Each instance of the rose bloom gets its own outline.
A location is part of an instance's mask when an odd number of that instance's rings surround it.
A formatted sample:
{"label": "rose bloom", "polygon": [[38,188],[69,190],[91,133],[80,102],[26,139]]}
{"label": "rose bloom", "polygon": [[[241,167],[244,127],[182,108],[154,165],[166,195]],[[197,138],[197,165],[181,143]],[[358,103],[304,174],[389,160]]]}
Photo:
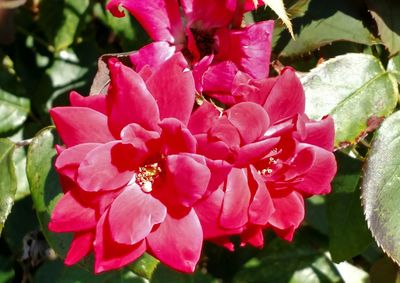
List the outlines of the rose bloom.
{"label": "rose bloom", "polygon": [[175,52],[182,52],[190,63],[193,70],[197,90],[213,97],[230,91],[233,79],[238,71],[245,72],[253,78],[262,79],[268,77],[273,25],[273,21],[260,22],[242,27],[243,14],[247,11],[255,9],[253,0],[240,1],[234,0],[186,0],[182,1],[172,0],[143,1],[139,0],[110,0],[107,7],[115,17],[121,17],[125,14],[120,10],[120,6],[126,8],[138,21],[155,42],[144,47],[131,56],[132,63],[139,68],[148,64],[157,64],[158,60],[163,60],[170,57]]}
{"label": "rose bloom", "polygon": [[66,265],[75,264],[90,252],[94,252],[96,273],[118,268],[135,260],[145,252],[152,254],[162,262],[179,271],[192,272],[200,256],[203,240],[203,233],[199,218],[193,206],[203,198],[214,192],[230,171],[231,165],[226,161],[207,158],[197,153],[197,141],[187,128],[195,98],[195,90],[193,77],[182,54],[177,53],[156,68],[146,68],[145,72],[138,73],[112,58],[109,63],[111,81],[107,94],[83,97],[73,92],[70,97],[71,106],[53,108],[50,113],[65,146],[57,148],[59,153],[55,165],[61,178],[64,195],[58,202],[52,214],[48,229],[55,232],[73,232],[74,237],[65,260]]}
{"label": "rose bloom", "polygon": [[234,102],[233,106],[224,111],[205,101],[192,115],[188,127],[198,140],[198,152],[212,159],[223,159],[230,162],[234,165],[225,182],[209,196],[194,205],[203,227],[204,237],[231,250],[234,248],[229,236],[239,234],[243,245],[250,244],[257,247],[263,247],[263,229],[271,228],[282,238],[290,241],[304,218],[304,198],[329,193],[331,189],[330,184],[336,172],[336,162],[333,154],[334,126],[332,118],[327,117],[319,121],[310,120],[304,112],[305,100],[302,86],[292,69],[286,67],[278,77],[261,80],[255,80],[244,74],[240,74],[228,100]]}

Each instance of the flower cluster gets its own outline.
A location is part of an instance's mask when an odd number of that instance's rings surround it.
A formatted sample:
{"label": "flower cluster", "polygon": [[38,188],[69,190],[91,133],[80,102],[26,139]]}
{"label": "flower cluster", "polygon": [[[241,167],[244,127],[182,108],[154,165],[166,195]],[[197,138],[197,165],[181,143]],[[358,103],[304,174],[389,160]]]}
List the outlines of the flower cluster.
{"label": "flower cluster", "polygon": [[254,1],[218,0],[161,0],[146,2],[138,0],[111,0],[107,7],[116,16],[124,16],[121,7],[126,8],[143,26],[154,42],[139,50],[130,57],[133,66],[126,66],[115,58],[109,60],[110,83],[106,94],[84,97],[75,92],[70,95],[71,106],[53,108],[50,113],[64,145],[57,147],[58,155],[55,165],[65,192],[52,213],[49,229],[55,232],[73,232],[74,237],[64,263],[74,265],[89,253],[94,252],[96,273],[118,268],[128,264],[147,252],[174,269],[184,272],[193,272],[200,257],[204,240],[209,241],[233,250],[232,236],[239,236],[243,245],[263,246],[263,230],[272,228],[278,236],[290,241],[304,217],[304,198],[330,192],[330,183],[336,171],[336,164],[333,152],[334,126],[330,116],[318,121],[310,120],[304,112],[305,100],[302,86],[293,69],[287,67],[277,77],[268,77],[273,22],[262,22],[242,27],[241,22],[245,12],[255,8]]}

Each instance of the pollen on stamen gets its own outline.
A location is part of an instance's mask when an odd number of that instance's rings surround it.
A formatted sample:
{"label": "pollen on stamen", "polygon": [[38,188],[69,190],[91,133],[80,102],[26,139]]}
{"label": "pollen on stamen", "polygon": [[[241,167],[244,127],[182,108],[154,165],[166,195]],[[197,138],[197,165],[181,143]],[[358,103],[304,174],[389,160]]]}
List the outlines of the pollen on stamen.
{"label": "pollen on stamen", "polygon": [[135,180],[136,184],[138,184],[142,190],[144,192],[148,193],[152,191],[153,189],[153,184],[155,180],[161,172],[161,169],[156,162],[139,168],[137,174],[136,172]]}

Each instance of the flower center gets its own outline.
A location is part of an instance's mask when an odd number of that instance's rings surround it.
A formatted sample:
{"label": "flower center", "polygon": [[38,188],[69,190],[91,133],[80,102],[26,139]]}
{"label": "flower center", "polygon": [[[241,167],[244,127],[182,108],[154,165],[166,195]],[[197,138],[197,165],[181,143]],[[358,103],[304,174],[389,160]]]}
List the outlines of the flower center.
{"label": "flower center", "polygon": [[192,28],[191,27],[191,31],[194,37],[195,42],[198,49],[200,53],[200,57],[203,58],[204,56],[212,54],[214,50],[214,41],[215,43],[214,36],[214,31],[204,30],[200,30]]}
{"label": "flower center", "polygon": [[278,149],[276,148],[274,148],[269,155],[271,156],[269,157],[268,158],[266,164],[264,162],[264,167],[263,169],[258,171],[261,175],[267,176],[272,174],[276,168],[275,168],[278,163],[278,159],[276,158],[275,158],[278,153]]}
{"label": "flower center", "polygon": [[161,172],[162,171],[158,164],[159,163],[155,163],[151,164],[140,167],[135,177],[135,182],[140,186],[143,191],[147,193],[151,192],[153,188],[152,187],[154,182]]}

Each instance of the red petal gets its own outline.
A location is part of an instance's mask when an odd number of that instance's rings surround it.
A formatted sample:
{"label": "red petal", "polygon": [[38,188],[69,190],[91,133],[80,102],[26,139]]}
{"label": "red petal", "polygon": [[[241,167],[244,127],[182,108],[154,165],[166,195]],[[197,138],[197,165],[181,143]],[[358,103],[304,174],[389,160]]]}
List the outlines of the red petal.
{"label": "red petal", "polygon": [[210,129],[209,134],[209,138],[213,141],[221,140],[222,141],[230,147],[228,148],[237,149],[238,149],[241,143],[240,142],[241,138],[237,128],[230,122],[226,116],[221,117],[215,121],[214,126]]}
{"label": "red petal", "polygon": [[[330,152],[318,147],[313,146],[309,147],[301,151],[306,151],[310,152],[313,158],[311,168],[301,177],[303,181],[295,185],[296,189],[302,192],[310,195],[319,194],[325,194],[330,192],[331,188],[330,184],[336,173],[337,168],[334,154]],[[295,163],[298,163],[296,158]]]}
{"label": "red petal", "polygon": [[221,160],[227,160],[231,157],[232,153],[228,146],[225,142],[221,141],[210,141],[210,140],[207,134],[200,134],[195,136],[198,143],[197,152],[197,154],[199,154],[203,155],[208,158],[216,160],[220,159]]}
{"label": "red petal", "polygon": [[112,240],[108,222],[108,213],[104,213],[100,219],[96,229],[96,239],[94,243],[95,259],[95,273],[98,273],[110,270],[119,268],[132,262],[141,256],[146,250],[146,244],[144,240],[134,245],[125,245],[116,243]]}
{"label": "red petal", "polygon": [[250,166],[251,178],[249,176],[249,182],[250,180],[255,183],[251,185],[254,189],[252,190],[254,191],[249,208],[249,222],[253,224],[262,226],[266,225],[274,211],[273,203],[270,195],[265,184],[260,175],[253,166]]}
{"label": "red petal", "polygon": [[177,1],[172,1],[154,0],[149,2],[145,2],[140,0],[112,0],[107,4],[107,8],[115,17],[121,17],[125,14],[119,10],[119,4],[125,8],[134,16],[147,32],[154,41],[167,41],[171,43],[175,41],[179,42],[183,41],[183,29],[181,21],[179,6]]}
{"label": "red petal", "polygon": [[166,158],[165,166],[166,170],[166,176],[165,187],[163,189],[162,196],[163,200],[172,205],[182,205],[186,207],[190,207],[205,194],[207,188],[211,177],[211,175],[203,156],[203,163],[196,160],[189,155],[179,154],[181,155],[171,155]]}
{"label": "red petal", "polygon": [[176,154],[182,152],[194,153],[196,150],[197,142],[196,140],[182,122],[174,118],[166,118],[161,121],[159,125],[162,129],[161,138],[162,149],[161,150],[162,154],[167,155]]}
{"label": "red petal", "polygon": [[50,221],[48,227],[50,231],[57,232],[73,232],[86,230],[95,227],[97,222],[96,219],[95,210],[89,207],[84,206],[72,193],[73,192],[69,191],[58,201],[52,213]]}
{"label": "red petal", "polygon": [[95,231],[93,230],[88,230],[90,231],[86,231],[75,233],[74,237],[69,250],[64,261],[65,264],[69,266],[73,265],[77,263],[83,258],[88,255],[91,250],[92,250],[94,238],[95,238]]}
{"label": "red petal", "polygon": [[160,118],[176,118],[186,125],[188,123],[195,101],[195,89],[193,76],[190,70],[188,72],[188,64],[181,53],[176,53],[159,67],[146,82],[149,90],[157,102],[160,113]]}
{"label": "red petal", "polygon": [[276,147],[280,140],[280,138],[270,138],[260,141],[248,144],[244,146],[239,149],[235,164],[236,167],[245,167],[250,164],[254,164],[262,158],[266,156],[274,147]]}
{"label": "red petal", "polygon": [[190,118],[190,120],[188,126],[192,134],[200,134],[207,133],[208,130],[214,125],[220,114],[220,111],[213,105],[207,101],[204,101],[200,107],[194,111]]}
{"label": "red petal", "polygon": [[134,64],[136,72],[139,72],[144,66],[148,65],[152,70],[157,68],[168,59],[175,53],[175,47],[170,45],[166,42],[160,41],[162,42],[154,42],[146,45],[130,56],[130,61]]}
{"label": "red petal", "polygon": [[75,175],[80,163],[81,163],[89,152],[102,144],[95,143],[86,143],[84,144],[80,144],[69,148],[62,151],[57,158],[55,164],[58,173],[68,177],[73,180],[75,179]]}
{"label": "red petal", "polygon": [[181,272],[193,272],[200,257],[203,239],[201,226],[198,217],[192,208],[186,216],[176,218],[168,214],[167,215],[164,222],[153,232],[146,238],[152,254],[165,264]]}
{"label": "red petal", "polygon": [[303,114],[305,107],[305,100],[304,91],[302,85],[300,81],[297,77],[293,69],[289,68],[285,68],[282,72],[280,76],[278,76],[275,84],[267,98],[264,107],[270,116],[271,125],[280,120],[286,119],[298,114]]}
{"label": "red petal", "polygon": [[210,239],[219,237],[223,236],[236,234],[241,232],[243,230],[241,228],[237,229],[226,229],[220,225],[220,216],[222,208],[224,197],[224,193],[220,187],[206,198],[201,200],[195,204],[194,208],[200,220],[202,227],[203,231],[203,235],[205,239]]}
{"label": "red petal", "polygon": [[219,29],[216,36],[219,38],[219,50],[217,60],[229,60],[235,62],[241,70],[249,74],[254,78],[263,79],[268,77],[270,60],[272,35],[274,25],[274,21],[266,21],[262,22],[259,22],[237,31],[226,29]]}
{"label": "red petal", "polygon": [[71,106],[76,107],[85,107],[90,108],[106,115],[106,96],[101,94],[84,97],[74,91],[73,90],[70,94],[70,100]]}
{"label": "red petal", "polygon": [[57,107],[50,110],[50,114],[56,126],[62,140],[67,147],[71,147],[78,144],[85,143],[104,143],[115,140],[108,128],[107,123],[107,117],[103,114],[89,108],[79,107]]}
{"label": "red petal", "polygon": [[87,154],[85,158],[81,163],[78,169],[77,182],[82,189],[86,191],[93,192],[104,190],[113,190],[121,187],[127,184],[133,177],[133,171],[141,161],[141,154],[130,144],[124,144],[117,142],[112,142],[98,147]]}
{"label": "red petal", "polygon": [[304,201],[302,196],[298,193],[294,191],[290,192],[272,192],[272,199],[274,204],[275,210],[273,214],[270,219],[269,224],[277,229],[278,235],[282,237],[286,240],[292,241],[293,236],[294,232],[299,226],[304,217],[305,210],[304,209]]}
{"label": "red petal", "polygon": [[259,248],[263,248],[264,244],[264,239],[263,235],[262,228],[256,226],[250,228],[245,231],[240,235],[241,239],[241,246],[246,246],[244,245],[249,244],[255,247]]}
{"label": "red petal", "polygon": [[233,18],[235,14],[236,6],[236,0],[184,0],[180,2],[188,19],[188,26],[192,26],[199,29],[204,30],[225,26],[229,25]]}
{"label": "red petal", "polygon": [[109,224],[112,237],[117,243],[130,245],[135,244],[147,237],[154,225],[163,222],[166,216],[166,207],[158,200],[148,193],[143,192],[138,185],[135,184],[131,186],[128,186],[112,204],[109,213]]}
{"label": "red petal", "polygon": [[158,139],[160,138],[160,134],[156,131],[149,131],[145,129],[141,126],[138,124],[132,123],[123,128],[121,132],[121,139],[125,142],[129,142],[135,145],[136,144],[138,145],[148,143],[149,141],[153,141]]}
{"label": "red petal", "polygon": [[119,137],[122,129],[130,123],[136,123],[149,130],[157,129],[157,124],[159,120],[159,113],[156,102],[148,90],[142,78],[136,72],[120,63],[113,58],[109,62],[109,66],[111,79],[111,83],[108,91],[107,102],[109,114],[108,122],[113,133]]}
{"label": "red petal", "polygon": [[323,148],[329,151],[333,151],[334,147],[334,134],[335,136],[334,123],[333,118],[329,116],[325,118],[320,121],[312,121],[306,122],[306,130],[307,136],[302,142],[318,146]]}
{"label": "red petal", "polygon": [[226,112],[228,119],[237,129],[241,137],[244,144],[247,144],[256,140],[260,138],[264,135],[267,130],[269,126],[269,120],[267,112],[259,105],[251,102],[243,102],[235,105],[228,110]]}
{"label": "red petal", "polygon": [[208,70],[204,72],[203,77],[203,90],[206,94],[219,100],[223,103],[230,105],[236,101],[231,97],[232,84],[235,76],[238,71],[237,66],[233,62],[229,61],[223,61],[223,62],[211,65]]}
{"label": "red petal", "polygon": [[225,161],[221,160],[211,160],[207,158],[206,159],[207,166],[211,173],[211,178],[207,189],[207,193],[210,193],[216,190],[221,183],[226,180],[227,177],[232,168],[231,164]]}
{"label": "red petal", "polygon": [[228,176],[226,184],[225,194],[223,203],[223,207],[221,215],[220,223],[222,227],[229,229],[242,228],[248,221],[248,213],[250,198],[250,189],[247,181],[247,177],[244,169],[233,168]]}

